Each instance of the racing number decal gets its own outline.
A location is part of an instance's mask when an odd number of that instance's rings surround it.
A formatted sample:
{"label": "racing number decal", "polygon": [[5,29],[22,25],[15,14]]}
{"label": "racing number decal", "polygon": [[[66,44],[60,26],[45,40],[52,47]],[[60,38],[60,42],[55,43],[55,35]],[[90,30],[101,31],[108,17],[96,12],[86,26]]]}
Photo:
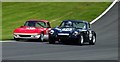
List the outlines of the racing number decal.
{"label": "racing number decal", "polygon": [[71,31],[73,29],[71,28],[63,28],[62,31]]}

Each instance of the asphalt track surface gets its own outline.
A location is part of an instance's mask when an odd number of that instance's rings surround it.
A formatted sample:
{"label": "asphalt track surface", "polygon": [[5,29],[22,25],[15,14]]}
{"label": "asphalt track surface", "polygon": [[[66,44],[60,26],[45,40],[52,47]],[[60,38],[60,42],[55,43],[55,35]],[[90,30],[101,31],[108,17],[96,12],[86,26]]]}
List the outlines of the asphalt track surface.
{"label": "asphalt track surface", "polygon": [[87,45],[87,44],[82,46],[76,45],[72,45],[56,44],[48,44],[48,42],[33,42],[36,40],[24,41],[15,42],[11,42],[8,41],[14,41],[12,40],[7,41],[9,42],[6,42],[2,43],[2,59],[5,60],[118,60],[118,8],[117,3],[111,10],[96,22],[93,24],[92,25],[92,29],[96,31],[97,35],[97,41],[95,45]]}

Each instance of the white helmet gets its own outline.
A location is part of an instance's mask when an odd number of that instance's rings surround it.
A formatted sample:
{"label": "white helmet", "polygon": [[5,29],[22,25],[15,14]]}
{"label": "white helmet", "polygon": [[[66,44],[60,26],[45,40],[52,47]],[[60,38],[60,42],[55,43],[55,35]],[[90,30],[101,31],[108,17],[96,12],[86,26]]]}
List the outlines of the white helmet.
{"label": "white helmet", "polygon": [[66,27],[68,27],[72,26],[72,22],[70,21],[69,20],[66,24]]}

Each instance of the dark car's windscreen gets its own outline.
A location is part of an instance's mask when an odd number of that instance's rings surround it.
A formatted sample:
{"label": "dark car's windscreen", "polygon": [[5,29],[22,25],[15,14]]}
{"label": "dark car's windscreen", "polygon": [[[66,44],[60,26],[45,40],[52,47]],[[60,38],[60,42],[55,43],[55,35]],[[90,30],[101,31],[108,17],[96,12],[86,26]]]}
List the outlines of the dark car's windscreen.
{"label": "dark car's windscreen", "polygon": [[63,28],[86,28],[86,24],[82,22],[73,22],[67,21],[69,22],[62,22],[60,26],[58,27]]}
{"label": "dark car's windscreen", "polygon": [[46,23],[44,22],[42,22],[38,21],[40,22],[33,21],[29,21],[27,22],[26,22],[24,26],[33,27],[46,27]]}

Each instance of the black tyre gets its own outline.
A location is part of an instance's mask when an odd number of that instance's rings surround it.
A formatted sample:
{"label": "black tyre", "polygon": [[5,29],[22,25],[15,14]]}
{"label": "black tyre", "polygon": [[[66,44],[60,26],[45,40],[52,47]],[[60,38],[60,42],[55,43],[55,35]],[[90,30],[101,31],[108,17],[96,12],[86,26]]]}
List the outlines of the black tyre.
{"label": "black tyre", "polygon": [[19,41],[21,39],[19,38],[15,38],[14,36],[14,40]]}
{"label": "black tyre", "polygon": [[42,33],[41,32],[40,37],[38,40],[42,42],[44,41],[44,34]]}
{"label": "black tyre", "polygon": [[49,44],[55,44],[55,42],[54,38],[49,38]]}
{"label": "black tyre", "polygon": [[79,37],[78,42],[79,45],[83,45],[84,43],[84,39],[83,35],[80,35],[80,39]]}
{"label": "black tyre", "polygon": [[95,45],[96,41],[96,37],[97,36],[93,35],[91,40],[89,40],[89,44],[91,45]]}

